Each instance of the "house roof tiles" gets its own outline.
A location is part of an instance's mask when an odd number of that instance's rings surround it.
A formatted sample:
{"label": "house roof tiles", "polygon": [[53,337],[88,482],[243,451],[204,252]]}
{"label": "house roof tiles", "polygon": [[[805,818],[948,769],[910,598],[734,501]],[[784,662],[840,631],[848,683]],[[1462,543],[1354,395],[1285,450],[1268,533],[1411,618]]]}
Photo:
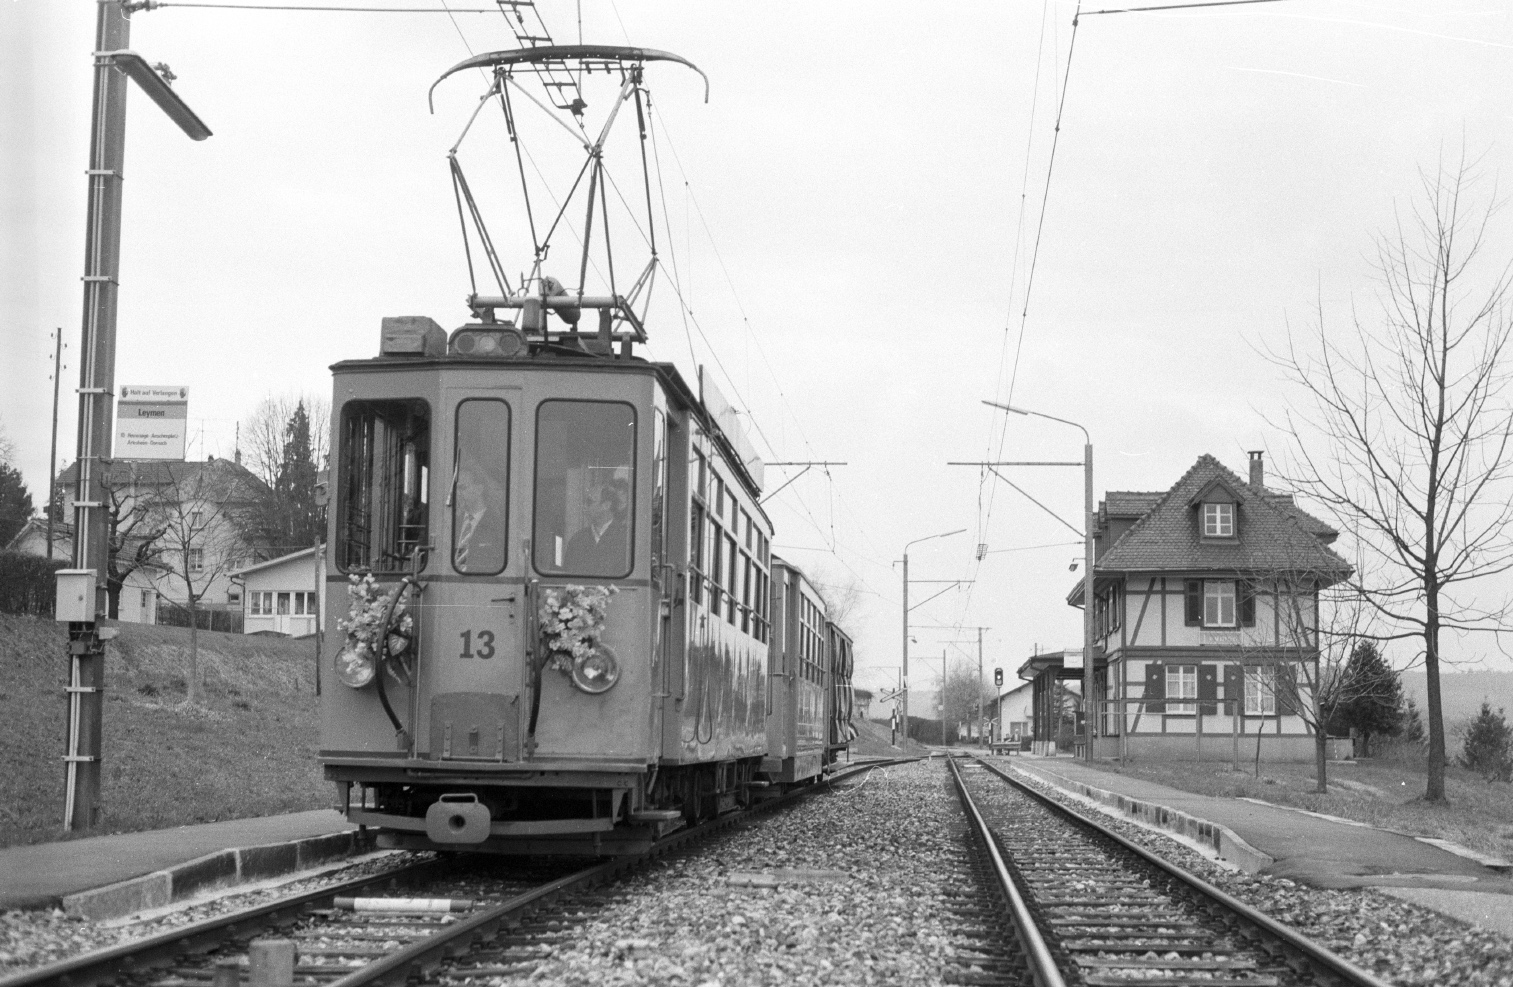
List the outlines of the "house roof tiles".
{"label": "house roof tiles", "polygon": [[[1247,483],[1212,456],[1205,453],[1171,489],[1160,495],[1144,514],[1095,563],[1096,574],[1138,571],[1233,572],[1311,571],[1331,583],[1347,577],[1351,566],[1325,544],[1335,533],[1332,528],[1298,508],[1291,498]],[[1217,480],[1237,495],[1237,537],[1232,541],[1205,540],[1201,536],[1191,499]],[[1109,499],[1133,508],[1144,494],[1110,494]]]}

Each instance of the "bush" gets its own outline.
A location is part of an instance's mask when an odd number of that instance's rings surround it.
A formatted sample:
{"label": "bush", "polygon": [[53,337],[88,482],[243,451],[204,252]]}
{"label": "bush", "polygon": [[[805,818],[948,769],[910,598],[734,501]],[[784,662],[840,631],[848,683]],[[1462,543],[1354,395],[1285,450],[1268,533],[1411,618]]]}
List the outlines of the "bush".
{"label": "bush", "polygon": [[244,633],[244,613],[239,609],[201,607],[192,613],[188,608],[165,599],[160,599],[155,622],[160,625],[187,628],[196,622],[200,630],[207,630],[238,634]]}
{"label": "bush", "polygon": [[1508,726],[1502,707],[1494,714],[1485,698],[1478,716],[1467,729],[1460,758],[1461,765],[1477,772],[1489,781],[1495,779],[1505,781],[1513,780],[1513,729]]}
{"label": "bush", "polygon": [[55,572],[69,566],[68,560],[49,559],[24,553],[0,551],[0,612],[41,617],[51,617],[54,611],[55,595]]}

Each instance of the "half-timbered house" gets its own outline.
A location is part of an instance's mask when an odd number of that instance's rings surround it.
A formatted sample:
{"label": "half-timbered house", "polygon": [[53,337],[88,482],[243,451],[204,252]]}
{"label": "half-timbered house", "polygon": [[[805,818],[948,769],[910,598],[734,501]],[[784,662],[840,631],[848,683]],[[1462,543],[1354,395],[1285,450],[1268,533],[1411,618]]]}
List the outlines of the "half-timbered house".
{"label": "half-timbered house", "polygon": [[[1349,576],[1351,567],[1329,547],[1338,532],[1299,508],[1290,495],[1266,489],[1262,453],[1252,451],[1246,480],[1206,454],[1167,492],[1108,492],[1099,507],[1095,528],[1094,668],[1098,756],[1220,757],[1231,753],[1234,734],[1263,735],[1262,759],[1308,760],[1313,756],[1313,740],[1307,716],[1308,684],[1317,680],[1319,592]],[[1081,581],[1068,598],[1073,607],[1084,605]],[[1254,740],[1245,744],[1246,757],[1253,756]]]}

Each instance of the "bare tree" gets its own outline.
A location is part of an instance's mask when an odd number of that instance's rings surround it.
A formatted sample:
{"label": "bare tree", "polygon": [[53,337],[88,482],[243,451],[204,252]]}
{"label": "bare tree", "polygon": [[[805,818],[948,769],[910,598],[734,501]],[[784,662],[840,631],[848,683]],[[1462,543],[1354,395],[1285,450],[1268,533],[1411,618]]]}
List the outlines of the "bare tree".
{"label": "bare tree", "polygon": [[257,491],[251,477],[235,463],[223,460],[197,464],[167,466],[168,482],[157,490],[153,508],[164,529],[164,546],[157,563],[161,571],[173,578],[183,589],[190,620],[190,644],[187,683],[187,701],[198,704],[203,701],[203,684],[198,661],[198,629],[200,604],[209,590],[245,562],[250,551],[246,538],[250,515],[255,509]]}
{"label": "bare tree", "polygon": [[287,429],[299,406],[303,406],[309,418],[311,453],[317,469],[324,469],[329,453],[330,427],[330,403],[328,398],[291,392],[265,397],[251,414],[240,423],[240,451],[246,466],[272,490],[286,466]]}
{"label": "bare tree", "polygon": [[[1313,735],[1317,793],[1327,793],[1327,761],[1329,725],[1342,704],[1373,697],[1380,684],[1372,679],[1347,674],[1351,654],[1362,641],[1371,640],[1377,623],[1376,609],[1351,580],[1340,581],[1340,571],[1323,571],[1307,566],[1276,572],[1264,587],[1274,602],[1278,616],[1277,625],[1287,661],[1276,666],[1276,677],[1272,683],[1247,683],[1246,688],[1253,690],[1262,701],[1268,688],[1279,711],[1299,717]],[[1256,737],[1257,774],[1262,741],[1260,730]]]}
{"label": "bare tree", "polygon": [[167,522],[161,511],[155,491],[141,496],[133,470],[128,471],[118,465],[107,471],[101,485],[106,497],[108,550],[107,555],[107,614],[110,619],[118,619],[120,598],[125,582],[135,572],[153,573],[162,571],[161,559],[166,547]]}
{"label": "bare tree", "polygon": [[264,483],[256,523],[259,543],[267,546],[274,556],[305,548],[324,536],[324,518],[316,496],[319,471],[325,468],[329,443],[329,402],[295,394],[267,397],[242,426],[245,457],[250,468]]}
{"label": "bare tree", "polygon": [[1513,568],[1513,505],[1508,497],[1513,416],[1504,397],[1508,374],[1510,268],[1486,262],[1488,223],[1497,210],[1496,196],[1476,201],[1473,169],[1463,158],[1457,168],[1422,175],[1422,201],[1388,233],[1377,238],[1376,270],[1381,286],[1379,318],[1352,317],[1353,333],[1329,333],[1322,307],[1306,340],[1290,333],[1286,350],[1272,357],[1302,391],[1307,406],[1287,413],[1287,426],[1294,445],[1293,485],[1329,508],[1346,529],[1354,531],[1378,581],[1356,577],[1353,585],[1386,627],[1377,637],[1421,639],[1427,680],[1429,729],[1426,799],[1444,800],[1445,737],[1439,684],[1440,630],[1506,630],[1507,602],[1489,607],[1459,589],[1466,583]]}

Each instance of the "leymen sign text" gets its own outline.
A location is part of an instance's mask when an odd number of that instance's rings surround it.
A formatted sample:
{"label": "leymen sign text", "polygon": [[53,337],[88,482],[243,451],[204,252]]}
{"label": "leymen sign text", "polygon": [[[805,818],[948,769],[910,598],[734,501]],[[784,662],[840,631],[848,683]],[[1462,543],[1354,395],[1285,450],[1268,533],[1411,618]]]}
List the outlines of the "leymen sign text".
{"label": "leymen sign text", "polygon": [[126,385],[121,387],[117,411],[114,455],[116,459],[161,460],[183,460],[185,455],[187,424],[187,387]]}

